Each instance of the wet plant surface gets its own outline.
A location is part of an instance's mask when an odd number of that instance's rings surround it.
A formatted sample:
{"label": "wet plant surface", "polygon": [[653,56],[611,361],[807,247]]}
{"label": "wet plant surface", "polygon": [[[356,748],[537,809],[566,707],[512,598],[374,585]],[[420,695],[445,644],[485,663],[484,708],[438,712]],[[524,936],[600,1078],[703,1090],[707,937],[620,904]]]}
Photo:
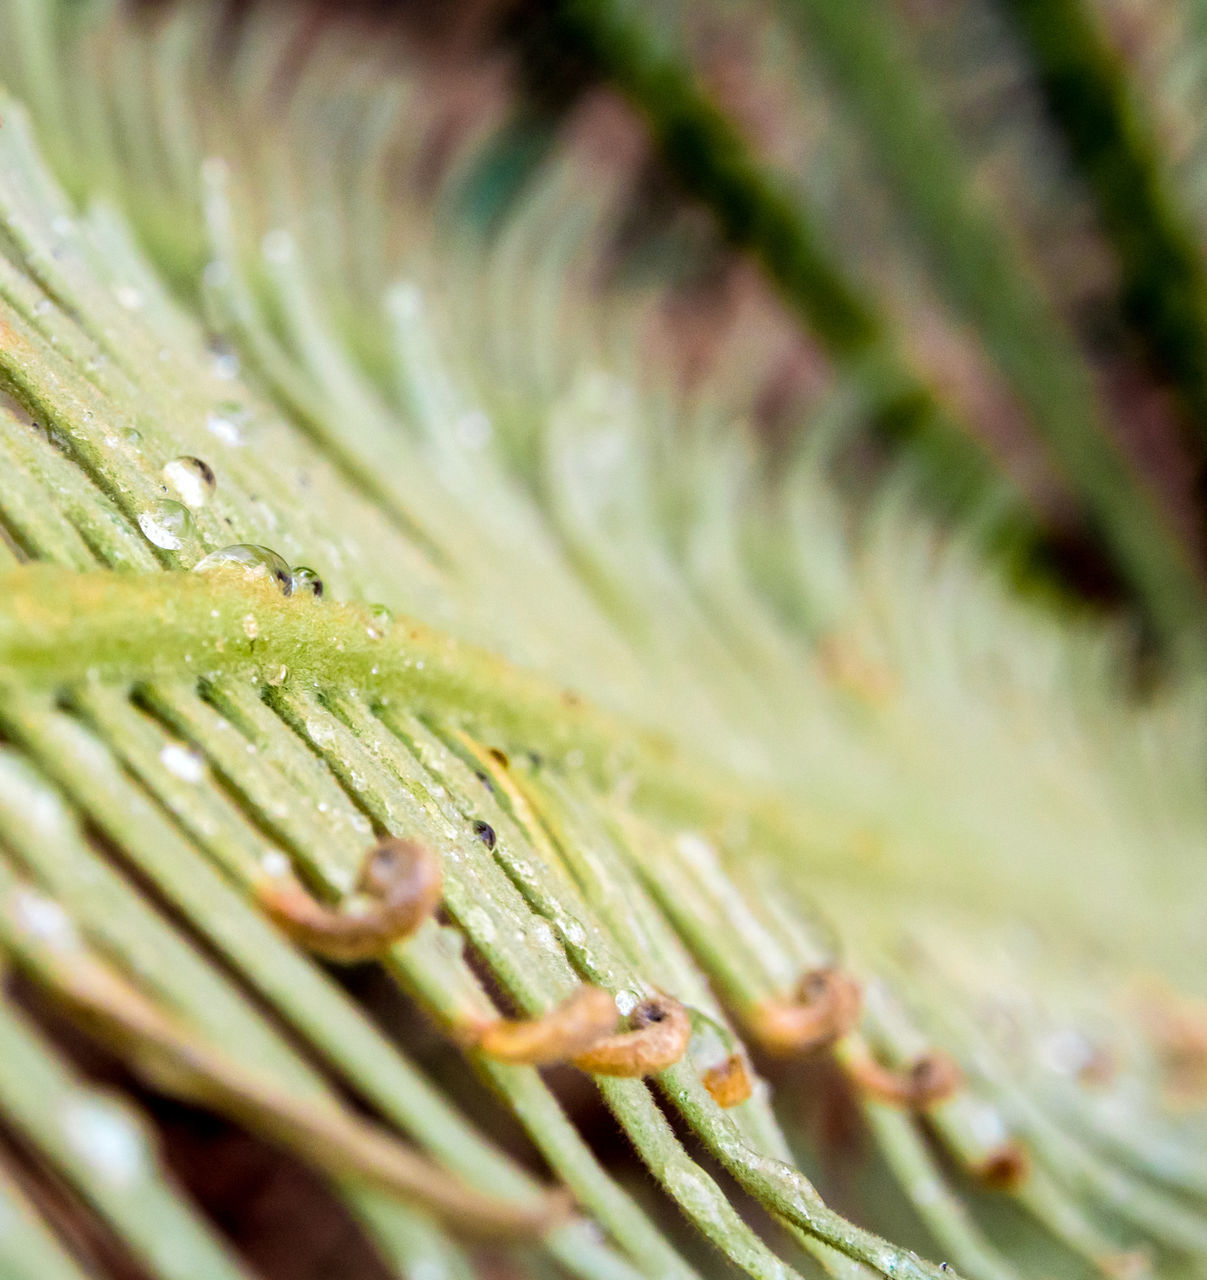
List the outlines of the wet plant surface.
{"label": "wet plant surface", "polygon": [[[531,97],[484,75],[467,105],[434,59],[288,8],[165,5],[148,18],[120,6],[0,3],[0,956],[0,1275],[25,1280],[375,1280],[378,1276],[813,1277],[1199,1276],[1207,1264],[1203,906],[1207,899],[1202,585],[1182,500],[1197,444],[1154,490],[1122,442],[1080,318],[1107,287],[1090,259],[1116,254],[1120,325],[1164,317],[1134,358],[1172,398],[1166,428],[1196,405],[1198,369],[1167,325],[1195,332],[1196,277],[1173,287],[1166,268],[1196,235],[1193,165],[1157,164],[1145,133],[1106,132],[1156,185],[1130,205],[1075,146],[1068,166],[995,203],[971,163],[975,111],[935,115],[919,89],[938,47],[924,12],[908,18],[917,48],[894,62],[888,5],[800,5],[751,16],[730,96],[703,5],[652,40],[649,11],[567,3],[557,19],[589,69],[644,112],[647,146],[629,165],[600,152],[600,97],[535,146]],[[1051,552],[1071,527],[1119,585],[1110,615],[1076,601]],[[1107,77],[1093,27],[1063,51],[1114,111],[1156,73],[1144,62]],[[1102,206],[1066,279],[1033,204],[1071,216],[1074,189]],[[1022,417],[1053,460],[1046,480],[991,455]],[[726,272],[733,324],[690,326],[690,286]],[[841,109],[828,132],[771,126],[819,118],[802,94],[814,59]],[[1047,68],[1044,19],[1022,4],[1011,56]],[[680,186],[657,217],[635,172],[657,162]],[[1168,255],[1146,263],[1115,224],[1122,208]],[[1054,120],[1026,119],[1003,155],[1028,154],[1029,129],[1079,130],[1051,101]],[[1167,92],[1154,92],[1153,118],[1192,115]],[[739,274],[755,261],[765,278],[743,301]]]}

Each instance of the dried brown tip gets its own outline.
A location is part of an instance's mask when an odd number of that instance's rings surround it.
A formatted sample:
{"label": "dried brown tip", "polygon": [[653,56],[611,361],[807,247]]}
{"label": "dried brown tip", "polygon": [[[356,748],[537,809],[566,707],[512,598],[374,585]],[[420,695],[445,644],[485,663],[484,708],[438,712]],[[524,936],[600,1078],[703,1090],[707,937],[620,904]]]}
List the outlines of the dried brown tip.
{"label": "dried brown tip", "polygon": [[768,1052],[785,1055],[811,1052],[828,1046],[854,1028],[858,1022],[862,1005],[862,991],[854,979],[836,968],[824,967],[807,972],[800,981],[794,1000],[766,999],[753,1006],[746,1019],[753,1035]]}
{"label": "dried brown tip", "polygon": [[1114,1280],[1137,1280],[1150,1274],[1153,1266],[1153,1258],[1144,1247],[1130,1250],[1098,1256],[1096,1261],[1100,1269]]}
{"label": "dried brown tip", "polygon": [[411,839],[389,838],[370,850],[365,859],[351,905],[340,910],[318,903],[298,880],[290,876],[264,879],[256,886],[257,899],[274,921],[299,945],[328,959],[342,963],[351,963],[380,957],[391,945],[412,934],[437,907],[441,896],[442,876],[439,861],[425,846]]}
{"label": "dried brown tip", "polygon": [[612,994],[601,988],[584,984],[545,1016],[527,1020],[502,1019],[465,1032],[464,1040],[496,1059],[513,1063],[543,1065],[564,1062],[591,1048],[614,1031],[620,1018]]}
{"label": "dried brown tip", "polygon": [[987,1189],[1008,1192],[1016,1191],[1024,1184],[1031,1171],[1031,1160],[1025,1148],[1017,1140],[1009,1140],[991,1152],[972,1167],[971,1172]]}
{"label": "dried brown tip", "polygon": [[691,1035],[691,1025],[685,1008],[680,1002],[667,995],[658,995],[639,1004],[630,1015],[628,1031],[605,1038],[588,1051],[573,1057],[573,1065],[590,1074],[637,1077],[656,1073],[680,1060],[686,1051]]}
{"label": "dried brown tip", "polygon": [[848,1077],[864,1095],[880,1102],[910,1109],[924,1109],[948,1098],[962,1086],[964,1077],[959,1065],[946,1053],[935,1051],[919,1057],[908,1070],[900,1071],[886,1067],[864,1052],[860,1051],[845,1055],[842,1065]]}
{"label": "dried brown tip", "polygon": [[723,1108],[731,1108],[747,1100],[752,1095],[752,1086],[743,1057],[737,1053],[729,1055],[722,1063],[703,1072],[702,1082],[716,1103]]}
{"label": "dried brown tip", "polygon": [[1161,1073],[1163,1101],[1171,1108],[1186,1109],[1200,1107],[1207,1096],[1207,1003],[1186,996],[1162,981],[1148,980],[1136,984],[1135,1003],[1139,1022],[1157,1056]]}
{"label": "dried brown tip", "polygon": [[882,705],[890,701],[898,692],[899,682],[896,676],[886,667],[871,660],[861,651],[853,638],[832,634],[822,638],[817,647],[816,655],[819,668],[825,677],[837,687],[871,705]]}

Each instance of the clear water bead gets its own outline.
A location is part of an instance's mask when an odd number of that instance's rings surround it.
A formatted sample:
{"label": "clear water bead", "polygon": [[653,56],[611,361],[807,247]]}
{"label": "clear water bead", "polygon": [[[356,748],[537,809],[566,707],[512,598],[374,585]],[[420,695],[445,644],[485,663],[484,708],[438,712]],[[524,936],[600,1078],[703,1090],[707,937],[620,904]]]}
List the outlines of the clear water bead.
{"label": "clear water bead", "polygon": [[183,456],[172,459],[164,465],[162,472],[164,479],[175,491],[187,507],[194,508],[204,506],[209,500],[216,487],[216,479],[213,471],[205,461],[193,456]]}
{"label": "clear water bead", "polygon": [[112,1186],[123,1188],[133,1185],[145,1174],[147,1154],[143,1137],[133,1122],[116,1103],[80,1094],[69,1101],[60,1116],[61,1125],[69,1143],[88,1163],[92,1169]]}
{"label": "clear water bead", "polygon": [[288,564],[280,555],[268,548],[252,544],[234,544],[207,555],[194,568],[195,572],[209,572],[221,568],[240,568],[249,574],[270,577],[287,597],[293,592],[293,578]]}
{"label": "clear water bead", "polygon": [[179,502],[165,499],[154,502],[138,516],[138,524],[145,537],[156,546],[170,550],[179,550],[193,533],[193,519],[187,508]]}
{"label": "clear water bead", "polygon": [[383,637],[393,620],[392,612],[384,605],[380,604],[370,605],[371,622],[366,628],[366,634],[370,639],[377,640]]}
{"label": "clear water bead", "polygon": [[190,783],[199,783],[205,777],[205,761],[201,753],[191,746],[179,743],[169,743],[160,750],[160,761],[168,771],[181,780]]}
{"label": "clear water bead", "polygon": [[321,598],[324,590],[322,579],[314,569],[304,565],[294,567],[292,571],[292,590],[295,595],[309,595],[315,598]]}
{"label": "clear water bead", "polygon": [[223,443],[232,446],[240,446],[243,442],[243,431],[238,419],[241,415],[237,405],[229,409],[224,406],[221,412],[211,412],[207,417],[206,426],[210,433]]}

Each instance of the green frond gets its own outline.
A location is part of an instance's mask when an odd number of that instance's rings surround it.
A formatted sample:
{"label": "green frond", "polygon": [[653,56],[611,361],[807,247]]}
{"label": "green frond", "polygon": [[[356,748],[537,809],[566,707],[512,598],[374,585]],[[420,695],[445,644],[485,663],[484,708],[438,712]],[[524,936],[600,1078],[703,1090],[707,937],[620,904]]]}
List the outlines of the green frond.
{"label": "green frond", "polygon": [[[743,1273],[763,1279],[1207,1275],[1203,1126],[1204,1050],[1207,752],[1198,650],[1201,583],[1107,440],[1076,337],[973,192],[956,140],[929,123],[913,63],[891,85],[863,83],[890,6],[795,4],[754,30],[772,55],[828,62],[869,187],[898,200],[859,272],[831,222],[811,267],[802,205],[689,73],[690,40],[635,38],[624,5],[565,6],[672,156],[695,153],[701,194],[752,202],[726,230],[758,253],[835,356],[789,447],[771,449],[751,424],[771,354],[738,328],[690,395],[674,380],[662,290],[632,287],[614,259],[631,192],[572,129],[526,149],[505,101],[488,97],[434,178],[432,155],[451,127],[431,71],[340,26],[295,64],[296,11],[259,4],[233,32],[213,5],[178,3],[143,19],[116,3],[0,0],[0,672],[0,1272],[20,1278],[111,1274],[107,1247],[163,1280],[257,1275],[171,1160],[159,1099],[175,1098],[309,1167],[393,1275],[468,1278],[505,1259],[513,1274],[615,1280]],[[957,524],[939,522],[918,440],[865,479],[868,440],[897,398],[942,430],[950,409],[898,350],[906,223],[928,243],[930,283],[1024,402],[1173,634],[1172,658],[1139,694],[1128,625],[1020,593],[985,541],[1004,510],[992,468]],[[589,1103],[560,1077],[487,1055],[472,1033],[497,1017],[546,1014],[587,982],[608,991],[621,1018],[661,992],[684,1004],[693,1034],[682,1057],[647,1078],[597,1075]],[[302,949],[269,917],[265,896],[286,884],[355,913],[365,852],[387,834],[420,842],[443,866],[442,910],[374,962],[379,998]],[[844,973],[863,987],[863,1009],[807,1067],[775,1061],[765,1021],[811,975]],[[863,1083],[873,1068],[902,1080],[947,1054],[961,1069],[955,1089],[900,1105]],[[734,1056],[755,1081],[750,1098],[723,1109],[707,1077]],[[642,1163],[639,1178],[588,1123],[596,1095]],[[826,1140],[826,1096],[865,1148],[855,1157]],[[408,1041],[400,991],[436,1030]],[[918,143],[915,172],[890,151]]]}

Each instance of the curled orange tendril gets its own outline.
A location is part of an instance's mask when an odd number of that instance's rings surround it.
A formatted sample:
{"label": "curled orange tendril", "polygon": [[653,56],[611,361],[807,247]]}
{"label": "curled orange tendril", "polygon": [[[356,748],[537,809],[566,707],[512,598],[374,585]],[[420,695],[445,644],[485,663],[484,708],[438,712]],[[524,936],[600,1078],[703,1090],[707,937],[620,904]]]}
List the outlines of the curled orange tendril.
{"label": "curled orange tendril", "polygon": [[854,979],[836,968],[826,967],[812,970],[803,976],[792,999],[769,999],[758,1002],[748,1011],[746,1020],[754,1037],[767,1052],[786,1055],[810,1052],[830,1045],[855,1027],[858,1021],[862,1005],[861,989]]}
{"label": "curled orange tendril", "polygon": [[351,905],[340,910],[318,903],[294,876],[266,877],[257,886],[257,898],[269,915],[291,938],[310,951],[337,962],[352,963],[380,956],[394,943],[412,934],[436,908],[441,896],[442,876],[438,859],[423,845],[410,839],[390,838],[371,849],[365,858]]}
{"label": "curled orange tendril", "polygon": [[620,1016],[611,993],[599,987],[584,985],[546,1015],[531,1019],[500,1019],[465,1037],[490,1056],[503,1061],[533,1065],[548,1065],[566,1061],[587,1050],[615,1031]]}
{"label": "curled orange tendril", "polygon": [[500,1020],[465,1031],[463,1039],[492,1056],[508,1062],[545,1065],[566,1061],[591,1074],[636,1077],[655,1073],[683,1058],[692,1031],[686,1011],[678,1000],[661,994],[640,1002],[629,1015],[627,1030],[615,1032],[619,1017],[613,997],[601,988],[584,985],[546,1015],[530,1020]]}
{"label": "curled orange tendril", "polygon": [[963,1071],[950,1055],[941,1051],[933,1051],[916,1059],[911,1066],[903,1070],[893,1069],[876,1060],[865,1050],[861,1049],[843,1055],[842,1066],[848,1077],[864,1095],[877,1101],[900,1107],[917,1110],[934,1105],[952,1096],[964,1083]]}

